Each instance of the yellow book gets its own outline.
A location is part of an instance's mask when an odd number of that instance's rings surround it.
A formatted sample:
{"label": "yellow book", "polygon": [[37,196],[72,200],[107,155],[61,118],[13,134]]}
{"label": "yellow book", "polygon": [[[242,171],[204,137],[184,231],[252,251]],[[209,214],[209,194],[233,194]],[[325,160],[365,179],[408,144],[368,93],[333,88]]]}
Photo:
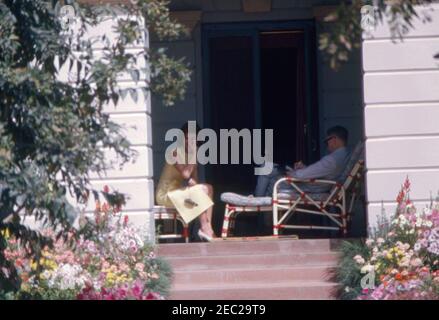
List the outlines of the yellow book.
{"label": "yellow book", "polygon": [[174,190],[167,193],[169,198],[185,222],[188,223],[196,218],[214,204],[210,198],[203,190],[202,185],[195,185],[195,186]]}

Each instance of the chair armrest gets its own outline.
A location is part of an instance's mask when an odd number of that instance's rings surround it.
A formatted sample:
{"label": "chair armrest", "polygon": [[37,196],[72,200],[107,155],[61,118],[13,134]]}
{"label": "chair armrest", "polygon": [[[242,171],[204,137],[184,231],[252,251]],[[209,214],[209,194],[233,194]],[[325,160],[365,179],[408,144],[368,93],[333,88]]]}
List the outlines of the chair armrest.
{"label": "chair armrest", "polygon": [[285,177],[278,179],[275,184],[273,190],[273,199],[277,199],[278,189],[279,185],[283,182],[288,182],[298,193],[302,193],[303,191],[295,184],[298,183],[306,183],[311,185],[314,184],[326,184],[334,186],[334,185],[338,185],[340,189],[344,189],[343,185],[339,184],[337,181],[320,179],[301,179],[290,177]]}

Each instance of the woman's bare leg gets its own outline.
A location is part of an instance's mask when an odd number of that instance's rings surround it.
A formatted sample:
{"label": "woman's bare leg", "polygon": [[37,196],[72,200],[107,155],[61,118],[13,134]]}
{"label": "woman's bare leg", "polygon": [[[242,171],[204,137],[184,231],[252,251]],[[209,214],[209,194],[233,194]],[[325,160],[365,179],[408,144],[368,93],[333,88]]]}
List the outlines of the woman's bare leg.
{"label": "woman's bare leg", "polygon": [[[211,225],[213,212],[213,206],[212,206],[200,215],[201,230],[209,235],[214,237],[215,235]],[[212,200],[213,197],[213,188],[211,185],[207,184],[202,184],[203,189],[204,193],[205,191]]]}

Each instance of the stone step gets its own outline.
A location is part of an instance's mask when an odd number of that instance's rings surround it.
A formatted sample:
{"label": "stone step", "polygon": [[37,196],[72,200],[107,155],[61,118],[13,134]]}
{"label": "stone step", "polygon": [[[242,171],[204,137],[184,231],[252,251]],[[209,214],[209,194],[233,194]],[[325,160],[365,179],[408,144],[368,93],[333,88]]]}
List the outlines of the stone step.
{"label": "stone step", "polygon": [[294,254],[281,254],[277,253],[257,254],[245,254],[225,255],[209,256],[179,257],[166,257],[166,259],[171,265],[174,271],[180,271],[213,270],[243,267],[251,268],[256,267],[264,267],[269,268],[275,266],[292,266],[325,265],[335,265],[337,261],[338,253],[325,251],[323,252],[300,253]]}
{"label": "stone step", "polygon": [[170,257],[177,256],[181,257],[196,256],[209,256],[243,254],[279,253],[284,254],[293,253],[330,251],[332,247],[330,239],[314,239],[292,240],[283,240],[240,241],[223,241],[219,240],[211,243],[194,243],[162,244],[158,247],[157,254],[163,257]]}
{"label": "stone step", "polygon": [[221,269],[217,270],[187,271],[188,270],[174,272],[174,279],[173,283],[175,288],[182,285],[191,285],[197,288],[199,284],[203,286],[211,284],[214,288],[226,283],[240,283],[245,286],[251,283],[264,283],[268,284],[277,283],[281,283],[285,281],[324,281],[328,280],[328,272],[331,266],[322,265],[316,266],[282,266],[274,265],[270,268],[264,267],[265,268],[257,267],[250,268],[246,267]]}
{"label": "stone step", "polygon": [[208,286],[199,286],[195,287],[191,285],[176,286],[171,292],[170,300],[263,300],[317,300],[332,299],[331,292],[337,284],[323,281],[285,281],[281,283],[240,283],[225,283],[220,285]]}

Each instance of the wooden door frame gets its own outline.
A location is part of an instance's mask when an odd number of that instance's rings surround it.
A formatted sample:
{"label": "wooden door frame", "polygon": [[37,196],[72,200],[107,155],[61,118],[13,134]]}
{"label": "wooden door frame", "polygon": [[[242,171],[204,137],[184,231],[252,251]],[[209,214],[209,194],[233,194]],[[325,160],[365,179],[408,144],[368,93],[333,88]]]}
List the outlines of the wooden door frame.
{"label": "wooden door frame", "polygon": [[[290,30],[303,30],[304,34],[305,68],[305,74],[306,82],[305,87],[306,131],[308,163],[314,162],[320,158],[319,137],[319,113],[317,99],[317,72],[315,26],[315,20],[297,20],[293,21],[276,21],[238,22],[216,23],[206,23],[201,26],[202,54],[202,78],[206,81],[202,88],[203,94],[203,127],[211,127],[210,85],[206,82],[210,80],[210,62],[209,39],[217,37],[232,36],[248,36],[252,37],[254,47],[259,48],[259,32]],[[260,62],[260,54],[259,50],[253,50],[254,89],[255,113],[255,127],[261,127],[262,121],[261,117]]]}

